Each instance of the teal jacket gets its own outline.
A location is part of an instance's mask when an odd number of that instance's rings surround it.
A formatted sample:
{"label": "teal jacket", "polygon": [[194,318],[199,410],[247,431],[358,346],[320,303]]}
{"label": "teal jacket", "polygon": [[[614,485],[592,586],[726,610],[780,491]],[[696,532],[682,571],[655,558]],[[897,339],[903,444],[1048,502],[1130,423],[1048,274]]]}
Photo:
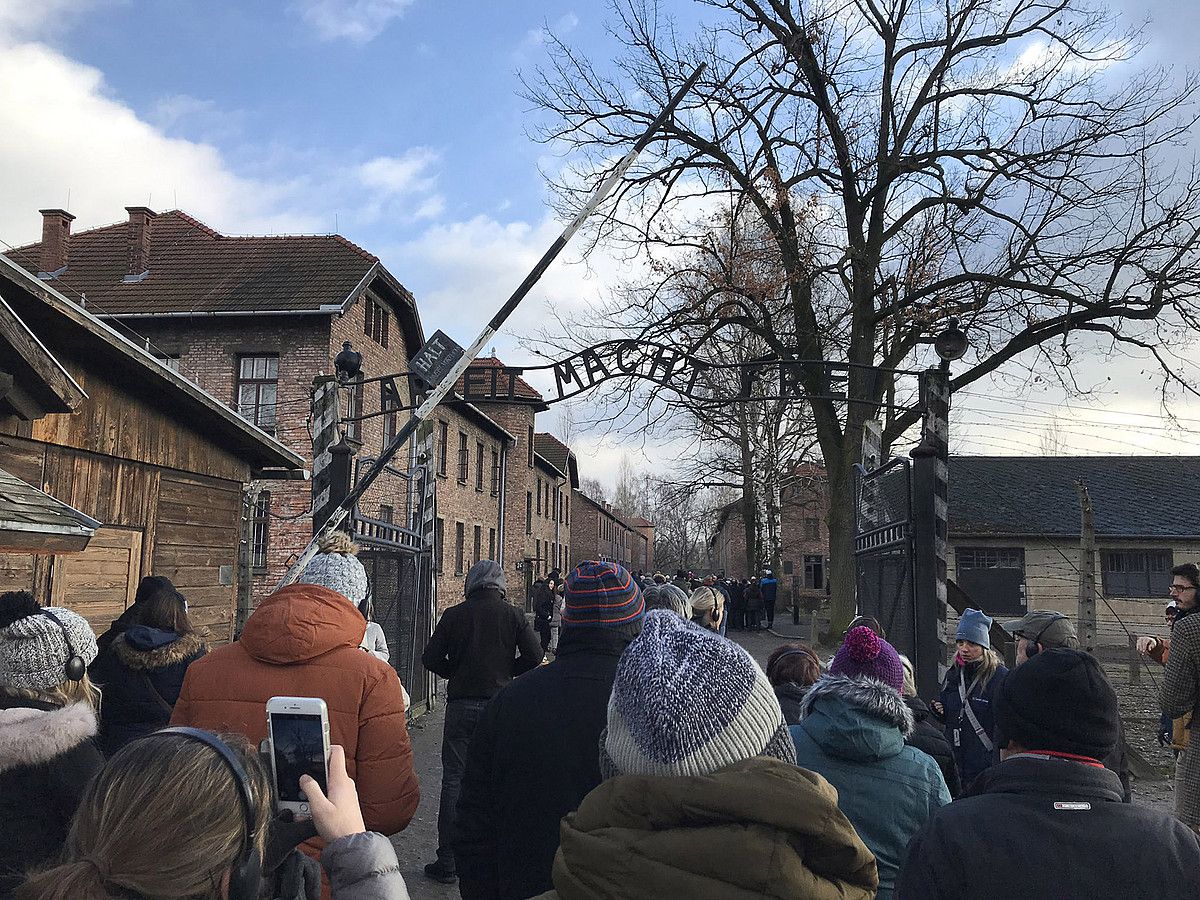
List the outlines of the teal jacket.
{"label": "teal jacket", "polygon": [[897,691],[872,678],[826,675],[811,687],[803,701],[801,722],[789,729],[796,747],[798,765],[821,774],[838,790],[838,805],[877,860],[880,883],[878,899],[889,900],[910,839],[920,830],[938,808],[952,801],[938,764],[924,752],[905,745],[904,739],[913,727],[912,714]]}

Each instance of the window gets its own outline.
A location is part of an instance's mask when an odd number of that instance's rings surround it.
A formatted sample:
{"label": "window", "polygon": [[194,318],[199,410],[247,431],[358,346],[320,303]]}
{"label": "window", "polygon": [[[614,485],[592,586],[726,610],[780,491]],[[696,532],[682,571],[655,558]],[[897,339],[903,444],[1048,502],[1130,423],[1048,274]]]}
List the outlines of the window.
{"label": "window", "polygon": [[483,492],[484,482],[484,445],[481,441],[476,443],[476,467],[475,490],[479,492]]}
{"label": "window", "polygon": [[794,574],[794,565],[793,561],[789,559],[783,562],[783,574],[789,576]]}
{"label": "window", "polygon": [[496,529],[490,527],[489,531],[488,554],[488,558],[494,560],[496,559]]}
{"label": "window", "polygon": [[804,588],[818,590],[825,588],[825,572],[824,557],[817,555],[805,555],[804,560]]}
{"label": "window", "polygon": [[394,523],[394,507],[391,505],[380,504],[378,517],[381,522]]}
{"label": "window", "polygon": [[527,535],[532,534],[533,504],[533,497],[532,492],[527,491],[527,497],[525,523],[526,531]]}
{"label": "window", "polygon": [[532,425],[527,426],[527,457],[528,467],[532,469],[534,466],[534,429]]}
{"label": "window", "polygon": [[347,424],[346,434],[349,439],[361,441],[362,423],[359,419],[363,414],[364,407],[363,403],[364,391],[364,386],[361,382],[356,385],[350,394],[346,416]]}
{"label": "window", "polygon": [[500,490],[500,456],[497,449],[492,449],[491,454],[491,487],[490,494],[494,497],[499,496]]}
{"label": "window", "polygon": [[461,484],[466,484],[469,476],[469,460],[468,437],[466,433],[459,431],[459,437],[458,460],[458,472],[457,481]]}
{"label": "window", "polygon": [[383,417],[383,427],[381,447],[381,452],[387,448],[391,444],[395,437],[397,432],[397,414],[393,411]]}
{"label": "window", "polygon": [[565,522],[566,526],[570,524],[570,498],[569,494],[566,498]]}
{"label": "window", "polygon": [[1155,598],[1165,595],[1171,582],[1170,571],[1174,564],[1172,551],[1161,549],[1148,550],[1101,550],[1101,573],[1104,594],[1110,597]]}
{"label": "window", "polygon": [[367,297],[364,318],[364,334],[383,347],[387,349],[389,338],[389,321],[390,315],[387,309],[373,299]]}
{"label": "window", "polygon": [[267,553],[269,545],[269,537],[271,494],[267,491],[261,491],[258,496],[253,511],[251,526],[251,568],[257,573],[265,573],[267,565]]}
{"label": "window", "polygon": [[473,558],[474,562],[479,562],[482,558],[482,527],[476,524],[473,529]]}
{"label": "window", "polygon": [[438,421],[437,475],[445,477],[447,473],[448,439],[448,423],[444,421]]}
{"label": "window", "polygon": [[435,524],[434,546],[435,564],[435,570],[437,574],[442,574],[444,570],[444,521],[441,517],[437,517]]}
{"label": "window", "polygon": [[536,514],[540,517],[542,514],[543,501],[542,503],[543,489],[543,485],[542,481],[539,477],[537,480],[537,487]]}
{"label": "window", "polygon": [[540,574],[543,567],[542,564],[542,548],[540,539],[535,540],[535,574]]}
{"label": "window", "polygon": [[1026,610],[1024,562],[1024,549],[1020,547],[960,547],[955,550],[956,575],[955,581],[970,599],[973,605],[985,610],[992,615],[1001,614],[1022,615]]}
{"label": "window", "polygon": [[807,540],[815,541],[820,539],[820,526],[819,519],[815,518],[807,518],[804,520],[805,534]]}
{"label": "window", "polygon": [[278,355],[273,355],[239,356],[236,392],[239,415],[266,431],[274,434],[276,419],[276,405],[278,374]]}
{"label": "window", "polygon": [[463,522],[456,522],[455,545],[455,575],[464,575],[465,526]]}

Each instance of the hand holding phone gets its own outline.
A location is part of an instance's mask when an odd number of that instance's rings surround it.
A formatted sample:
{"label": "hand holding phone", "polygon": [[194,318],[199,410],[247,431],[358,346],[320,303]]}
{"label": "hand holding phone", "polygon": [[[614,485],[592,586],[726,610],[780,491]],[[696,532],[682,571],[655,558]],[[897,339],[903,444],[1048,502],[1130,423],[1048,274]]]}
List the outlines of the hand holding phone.
{"label": "hand holding phone", "polygon": [[306,775],[315,781],[323,791],[327,791],[328,763],[330,752],[330,733],[326,704],[321,698],[288,697],[273,697],[267,702],[268,732],[271,751],[271,760],[277,806],[281,810],[288,809],[298,816],[311,815],[310,804],[300,786],[301,777]]}
{"label": "hand holding phone", "polygon": [[329,762],[328,797],[314,778],[307,775],[301,776],[300,786],[309,803],[313,820],[321,837],[328,843],[348,835],[366,832],[355,784],[347,773],[344,749],[339,745],[332,745]]}

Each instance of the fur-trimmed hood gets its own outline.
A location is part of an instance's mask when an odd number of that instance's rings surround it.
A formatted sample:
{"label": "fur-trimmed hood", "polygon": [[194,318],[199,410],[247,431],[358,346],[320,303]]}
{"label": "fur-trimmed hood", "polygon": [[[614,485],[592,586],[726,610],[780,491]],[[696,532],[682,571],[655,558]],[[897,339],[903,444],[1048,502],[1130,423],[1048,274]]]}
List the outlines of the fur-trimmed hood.
{"label": "fur-trimmed hood", "polygon": [[130,634],[126,632],[115,639],[112,645],[112,650],[122,665],[131,670],[140,671],[148,671],[166,668],[192,659],[206,652],[205,640],[197,633],[184,634],[173,641],[146,649],[135,647],[130,641]]}
{"label": "fur-trimmed hood", "polygon": [[0,710],[0,772],[22,767],[48,763],[97,735],[97,719],[94,711],[85,703],[75,703],[64,707],[46,709],[33,706],[14,706]]}
{"label": "fur-trimmed hood", "polygon": [[900,752],[914,727],[913,714],[896,691],[883,683],[864,676],[854,677],[826,674],[811,687],[801,703],[802,718],[800,726],[828,751],[839,756],[863,759],[886,758]]}

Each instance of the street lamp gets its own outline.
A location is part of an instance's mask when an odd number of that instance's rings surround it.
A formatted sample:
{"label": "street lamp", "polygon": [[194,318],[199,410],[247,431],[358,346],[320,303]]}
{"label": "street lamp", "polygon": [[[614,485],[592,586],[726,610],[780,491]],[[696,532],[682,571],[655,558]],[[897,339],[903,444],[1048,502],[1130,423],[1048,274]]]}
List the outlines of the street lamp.
{"label": "street lamp", "polygon": [[351,341],[345,341],[342,349],[335,358],[334,363],[336,375],[339,383],[343,385],[362,374],[362,354],[352,349]]}
{"label": "street lamp", "polygon": [[943,369],[948,369],[950,362],[960,359],[964,356],[969,348],[969,341],[964,331],[959,326],[959,322],[955,317],[948,320],[946,328],[935,337],[933,343],[935,352],[941,360]]}

